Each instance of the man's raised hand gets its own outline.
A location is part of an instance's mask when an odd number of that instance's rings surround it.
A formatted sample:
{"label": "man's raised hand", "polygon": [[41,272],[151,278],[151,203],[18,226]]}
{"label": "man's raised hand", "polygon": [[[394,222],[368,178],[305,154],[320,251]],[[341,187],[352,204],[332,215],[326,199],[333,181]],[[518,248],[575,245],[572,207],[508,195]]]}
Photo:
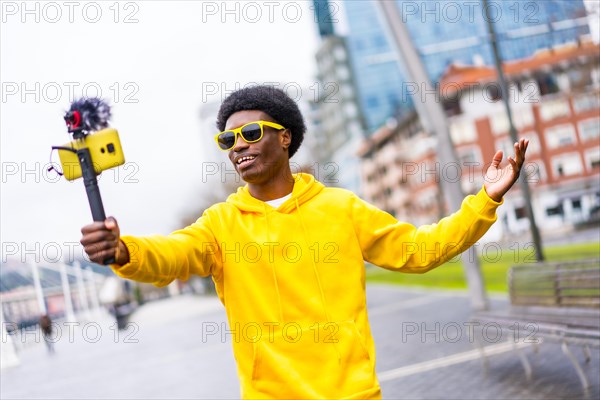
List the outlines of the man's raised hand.
{"label": "man's raised hand", "polygon": [[500,168],[500,164],[503,158],[503,153],[501,150],[497,151],[493,158],[491,165],[487,170],[484,179],[484,188],[489,196],[496,201],[501,201],[506,192],[511,188],[518,178],[525,159],[525,155],[529,142],[528,140],[523,138],[514,144],[515,155],[514,158],[508,157],[508,163],[504,167]]}

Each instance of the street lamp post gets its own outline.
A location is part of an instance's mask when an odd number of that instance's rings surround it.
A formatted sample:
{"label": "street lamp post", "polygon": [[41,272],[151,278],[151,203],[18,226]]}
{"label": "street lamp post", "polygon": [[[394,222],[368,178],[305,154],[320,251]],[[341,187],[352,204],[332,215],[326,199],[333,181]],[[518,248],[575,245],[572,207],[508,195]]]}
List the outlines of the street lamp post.
{"label": "street lamp post", "polygon": [[[415,96],[415,106],[421,123],[426,131],[433,132],[437,138],[437,156],[444,165],[459,165],[453,144],[450,137],[445,113],[438,101],[422,101],[422,94],[435,92],[420,58],[412,42],[408,31],[401,17],[395,1],[381,1],[376,3],[392,37],[397,54],[401,57],[410,78],[417,85]],[[473,245],[466,252],[467,257],[461,259],[465,270],[472,307],[476,310],[484,310],[488,308],[488,303],[478,258]],[[449,205],[454,210],[459,209],[465,196],[460,185],[441,179],[444,194]]]}
{"label": "street lamp post", "polygon": [[[515,127],[509,101],[509,94],[508,85],[502,67],[502,59],[499,50],[497,37],[490,13],[488,0],[482,0],[485,14],[485,18],[488,29],[489,36],[501,90],[501,94],[505,107],[509,124],[509,131],[512,142],[518,142],[517,131]],[[526,211],[530,222],[530,228],[535,251],[536,259],[543,262],[544,258],[542,249],[541,238],[535,219],[531,199],[531,194],[527,179],[526,172],[519,177],[519,184],[522,191],[525,202]]]}

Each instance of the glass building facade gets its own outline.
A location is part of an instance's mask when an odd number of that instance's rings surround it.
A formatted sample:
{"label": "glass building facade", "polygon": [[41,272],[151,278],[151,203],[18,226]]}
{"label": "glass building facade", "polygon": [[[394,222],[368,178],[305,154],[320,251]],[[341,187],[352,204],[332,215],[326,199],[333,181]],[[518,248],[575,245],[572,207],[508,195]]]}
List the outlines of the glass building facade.
{"label": "glass building facade", "polygon": [[[392,116],[402,116],[414,107],[408,91],[406,75],[398,63],[382,24],[375,0],[347,0],[343,4],[349,29],[348,41],[361,106],[370,133],[383,124]],[[487,38],[487,25],[482,1],[417,1],[395,0],[431,80],[435,85],[450,63],[493,65],[492,51]],[[579,37],[590,33],[583,0],[548,0],[535,2],[530,0],[489,0],[490,19],[495,23],[501,55],[507,61],[529,57],[537,50],[577,41]]]}

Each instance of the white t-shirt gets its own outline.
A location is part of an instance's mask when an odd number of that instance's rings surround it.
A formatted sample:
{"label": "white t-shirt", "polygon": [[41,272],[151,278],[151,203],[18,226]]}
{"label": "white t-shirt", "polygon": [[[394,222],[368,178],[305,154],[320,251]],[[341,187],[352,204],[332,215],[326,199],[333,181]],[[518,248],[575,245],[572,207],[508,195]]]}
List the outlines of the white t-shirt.
{"label": "white t-shirt", "polygon": [[271,201],[266,201],[264,202],[275,208],[277,208],[282,204],[288,199],[291,197],[291,193],[289,193],[289,194],[283,197],[277,199],[269,200]]}

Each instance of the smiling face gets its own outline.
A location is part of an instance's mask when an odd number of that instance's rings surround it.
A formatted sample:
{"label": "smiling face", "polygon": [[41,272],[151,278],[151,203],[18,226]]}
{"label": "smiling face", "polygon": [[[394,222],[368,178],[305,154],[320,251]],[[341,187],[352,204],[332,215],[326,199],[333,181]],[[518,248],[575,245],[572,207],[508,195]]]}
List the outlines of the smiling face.
{"label": "smiling face", "polygon": [[[264,125],[264,135],[260,141],[253,143],[247,143],[239,134],[235,145],[229,152],[229,158],[244,181],[250,184],[264,184],[280,176],[287,176],[285,172],[289,169],[288,148],[291,142],[291,134],[289,129],[279,130]],[[238,128],[248,123],[262,120],[266,121],[275,122],[268,114],[258,110],[237,111],[227,119],[225,130]]]}

